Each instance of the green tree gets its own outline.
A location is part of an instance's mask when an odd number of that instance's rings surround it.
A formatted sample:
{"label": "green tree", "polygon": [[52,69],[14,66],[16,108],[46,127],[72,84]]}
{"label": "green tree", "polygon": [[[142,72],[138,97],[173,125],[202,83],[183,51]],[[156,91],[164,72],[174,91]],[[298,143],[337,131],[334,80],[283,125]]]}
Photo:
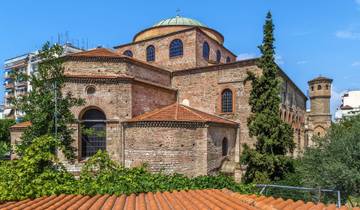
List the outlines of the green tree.
{"label": "green tree", "polygon": [[[64,96],[61,90],[63,88],[65,80],[64,76],[63,59],[59,56],[62,55],[63,49],[60,45],[54,45],[52,46],[47,42],[40,51],[39,56],[40,62],[36,72],[29,76],[25,74],[17,74],[15,79],[30,82],[32,89],[29,93],[21,97],[13,99],[13,103],[16,109],[21,110],[26,113],[25,120],[28,120],[32,122],[31,126],[27,128],[22,136],[22,141],[20,145],[18,145],[18,151],[21,155],[30,144],[34,138],[46,135],[55,135],[59,139],[61,143],[59,146],[67,158],[74,158],[74,149],[71,145],[73,140],[71,136],[73,130],[68,127],[70,124],[75,122],[75,118],[70,110],[72,107],[82,105],[84,101],[78,98],[74,98],[69,92]],[[55,115],[57,120],[55,121]]]}
{"label": "green tree", "polygon": [[2,158],[10,152],[10,127],[15,124],[15,120],[11,119],[1,119],[0,122],[0,159]]}
{"label": "green tree", "polygon": [[304,155],[299,160],[299,165],[296,170],[296,172],[300,178],[301,182],[306,186],[315,187],[334,189],[340,190],[343,197],[351,196],[360,197],[360,145],[360,116],[346,119],[338,124],[333,124],[325,137],[316,139],[316,147],[312,147],[305,150]]}
{"label": "green tree", "polygon": [[257,65],[262,69],[262,75],[257,76],[249,72],[248,80],[252,82],[252,90],[250,96],[249,102],[252,114],[248,120],[248,124],[250,136],[255,136],[257,140],[254,150],[245,144],[241,162],[247,166],[247,170],[244,179],[247,182],[269,182],[273,180],[277,180],[282,178],[286,172],[293,170],[292,159],[286,155],[292,152],[295,146],[293,139],[293,131],[291,126],[282,121],[279,114],[280,96],[280,80],[278,77],[278,68],[275,62],[274,34],[273,33],[274,27],[270,11],[266,17],[266,21],[263,29],[264,33],[263,43],[259,48],[262,55]]}

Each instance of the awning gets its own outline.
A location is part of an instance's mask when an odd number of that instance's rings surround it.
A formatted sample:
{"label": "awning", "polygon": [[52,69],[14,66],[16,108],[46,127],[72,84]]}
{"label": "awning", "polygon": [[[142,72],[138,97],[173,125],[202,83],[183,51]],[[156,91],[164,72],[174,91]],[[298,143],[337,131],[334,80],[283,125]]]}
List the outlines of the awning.
{"label": "awning", "polygon": [[11,114],[12,109],[5,109],[4,111],[4,115],[7,116]]}

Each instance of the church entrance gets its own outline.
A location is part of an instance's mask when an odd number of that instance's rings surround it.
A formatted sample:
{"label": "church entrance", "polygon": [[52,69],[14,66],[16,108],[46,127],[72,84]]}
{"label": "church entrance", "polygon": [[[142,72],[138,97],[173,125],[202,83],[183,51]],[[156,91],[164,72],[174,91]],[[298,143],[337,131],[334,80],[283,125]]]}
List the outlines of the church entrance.
{"label": "church entrance", "polygon": [[105,115],[102,111],[95,109],[90,109],[85,112],[81,118],[81,158],[84,159],[89,157],[95,154],[99,150],[106,150],[106,119]]}

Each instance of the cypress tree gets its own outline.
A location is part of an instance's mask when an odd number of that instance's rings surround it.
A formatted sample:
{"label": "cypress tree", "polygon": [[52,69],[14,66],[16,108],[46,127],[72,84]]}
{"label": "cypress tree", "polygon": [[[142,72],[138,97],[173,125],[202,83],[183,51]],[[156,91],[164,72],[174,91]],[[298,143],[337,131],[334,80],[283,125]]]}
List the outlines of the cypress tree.
{"label": "cypress tree", "polygon": [[249,133],[251,137],[256,137],[257,141],[253,149],[245,144],[241,160],[243,164],[247,166],[247,170],[244,177],[244,182],[249,182],[266,183],[283,178],[284,174],[293,170],[293,166],[292,159],[287,155],[293,152],[295,145],[293,141],[293,131],[291,126],[281,120],[279,107],[281,100],[279,95],[280,91],[280,80],[278,77],[278,67],[275,62],[274,32],[274,27],[271,13],[268,12],[263,30],[264,33],[263,42],[259,47],[262,55],[258,62],[258,67],[262,69],[262,73],[259,77],[252,73],[248,72],[248,80],[252,82],[252,90],[250,94],[249,102],[252,113],[248,120]]}

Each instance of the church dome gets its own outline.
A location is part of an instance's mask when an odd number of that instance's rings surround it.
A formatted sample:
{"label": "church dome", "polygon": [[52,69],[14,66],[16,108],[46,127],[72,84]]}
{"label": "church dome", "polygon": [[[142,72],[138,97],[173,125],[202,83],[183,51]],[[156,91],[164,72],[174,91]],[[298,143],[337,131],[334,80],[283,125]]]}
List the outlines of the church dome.
{"label": "church dome", "polygon": [[162,36],[187,29],[196,27],[198,28],[213,39],[217,41],[218,43],[223,44],[224,40],[224,38],[220,33],[215,30],[210,28],[204,24],[197,20],[190,18],[184,17],[177,15],[177,16],[159,21],[151,27],[143,30],[138,33],[134,36],[133,41],[136,42]]}
{"label": "church dome", "polygon": [[207,27],[206,25],[197,20],[191,18],[183,17],[182,17],[178,15],[175,17],[174,17],[162,20],[157,23],[153,25],[153,27],[162,26],[173,26],[177,25],[188,26],[194,26]]}

